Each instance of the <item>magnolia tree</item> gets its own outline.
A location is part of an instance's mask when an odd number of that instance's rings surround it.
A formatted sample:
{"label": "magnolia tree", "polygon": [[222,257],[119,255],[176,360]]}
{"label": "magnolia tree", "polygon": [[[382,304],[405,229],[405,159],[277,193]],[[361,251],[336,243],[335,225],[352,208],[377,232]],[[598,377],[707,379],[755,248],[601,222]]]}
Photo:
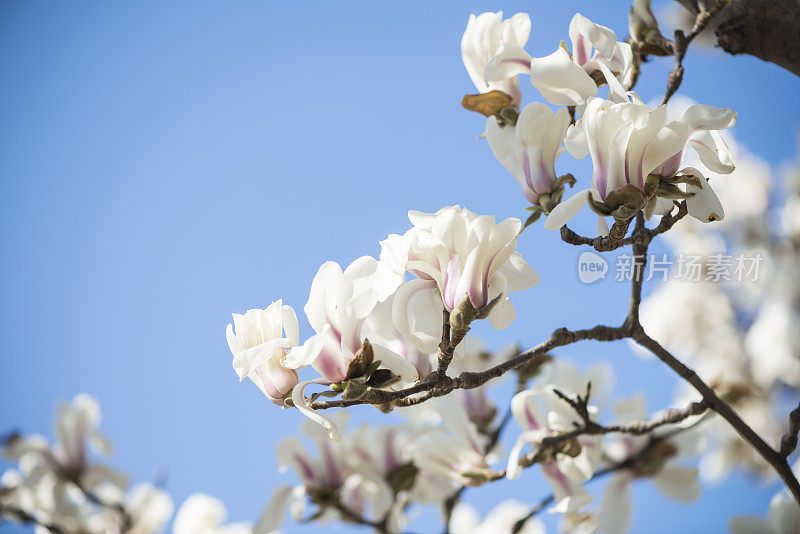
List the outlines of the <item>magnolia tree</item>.
{"label": "magnolia tree", "polygon": [[[252,381],[285,417],[304,416],[303,431],[312,441],[289,436],[277,447],[280,464],[293,470],[300,483],[277,488],[256,524],[225,524],[225,506],[215,498],[195,493],[179,507],[173,524],[175,534],[275,532],[288,515],[299,522],[342,522],[383,532],[404,532],[419,505],[441,508],[445,532],[543,533],[539,512],[560,513],[563,532],[627,533],[633,514],[632,481],[648,480],[672,500],[691,501],[699,496],[698,475],[719,480],[734,466],[782,480],[784,486],[761,517],[733,517],[729,526],[734,533],[800,533],[800,485],[790,463],[800,428],[800,409],[785,409],[800,398],[800,259],[800,165],[785,171],[784,204],[770,204],[769,169],[725,132],[736,122],[736,112],[677,97],[687,46],[710,24],[747,2],[692,3],[693,28],[664,38],[647,1],[636,1],[629,14],[630,36],[623,41],[610,29],[576,14],[564,32],[570,39],[542,58],[524,51],[532,25],[527,13],[470,15],[461,43],[464,67],[479,93],[463,97],[463,107],[486,116],[483,140],[518,183],[528,204],[525,221],[476,214],[461,206],[447,206],[434,213],[409,212],[410,225],[382,241],[379,259],[364,255],[345,267],[328,261],[319,268],[303,310],[314,332],[302,337],[295,310],[281,301],[235,316],[226,333],[238,378]],[[106,532],[147,534],[160,531],[172,515],[173,501],[157,483],[128,486],[128,477],[96,460],[111,449],[99,432],[100,410],[93,398],[81,394],[57,412],[55,444],[39,436],[9,435],[3,454],[19,464],[1,477],[0,510],[4,518],[62,534]],[[521,232],[559,231],[564,244],[602,253],[624,248],[630,296],[629,308],[608,312],[619,321],[578,329],[559,328],[538,346],[490,353],[469,331],[480,320],[501,331],[515,321],[514,293],[533,289],[540,282],[534,265],[547,257],[527,258],[517,245]],[[558,355],[558,348],[586,340],[628,343],[672,370],[683,381],[673,405],[650,412],[642,395],[615,399],[610,365],[581,368]],[[538,499],[502,502],[483,519],[461,500],[464,493],[503,479],[516,479],[524,469],[542,473],[553,492]],[[643,63],[652,56],[673,56],[674,66],[660,102],[646,103],[634,90]],[[643,285],[657,267],[647,248],[660,238],[679,256],[684,276],[664,282],[642,302]],[[395,426],[347,428],[347,408],[358,404],[400,414],[406,422]],[[565,152],[574,159],[591,158],[591,178],[555,173],[555,160]],[[566,226],[581,209],[597,213],[597,237],[580,236]],[[487,392],[504,380],[514,383],[517,393],[500,407]],[[542,101],[524,102],[519,84],[530,81]],[[514,439],[507,453],[498,446],[503,431]],[[300,381],[298,369],[313,368],[313,378]],[[591,481],[608,479],[601,497]]]}

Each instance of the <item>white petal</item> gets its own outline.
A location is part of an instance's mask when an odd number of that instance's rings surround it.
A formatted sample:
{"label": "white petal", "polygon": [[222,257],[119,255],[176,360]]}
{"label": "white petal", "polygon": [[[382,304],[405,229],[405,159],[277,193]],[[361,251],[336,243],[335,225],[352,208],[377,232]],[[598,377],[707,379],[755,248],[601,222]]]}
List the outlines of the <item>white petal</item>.
{"label": "white petal", "polygon": [[598,224],[597,229],[598,235],[603,236],[607,236],[609,233],[609,229],[606,218],[604,216],[598,215]]}
{"label": "white petal", "polygon": [[548,216],[544,224],[545,228],[551,230],[559,229],[564,226],[588,201],[591,189],[586,189],[576,193],[573,196],[557,205]]}
{"label": "white petal", "polygon": [[692,136],[688,145],[696,151],[702,163],[712,171],[722,174],[729,174],[736,168],[729,148],[717,131],[702,131]]}
{"label": "white petal", "polygon": [[702,184],[702,188],[692,185],[687,184],[686,191],[695,194],[686,200],[689,215],[703,222],[710,222],[724,219],[724,209],[719,199],[713,190],[709,182],[702,176],[697,169],[687,168],[680,171],[685,173],[694,175],[701,179]]}
{"label": "white petal", "polygon": [[583,159],[589,152],[589,147],[584,126],[584,121],[580,119],[575,123],[570,125],[567,131],[564,143],[567,151],[576,159]]}
{"label": "white petal", "polygon": [[415,279],[400,286],[394,298],[392,314],[396,327],[406,340],[414,345],[417,349],[426,354],[433,354],[437,352],[441,336],[443,306],[434,281]]}
{"label": "white petal", "polygon": [[759,517],[745,516],[739,516],[737,517],[732,517],[729,522],[729,527],[731,534],[775,534],[775,533],[767,522],[767,521]]}
{"label": "white petal", "polygon": [[292,496],[294,488],[287,485],[282,485],[275,490],[271,496],[258,522],[253,529],[253,534],[275,534],[282,522],[290,499]]}
{"label": "white petal", "polygon": [[326,430],[330,438],[336,441],[340,440],[340,434],[338,429],[332,421],[311,408],[304,395],[305,388],[311,384],[317,384],[330,385],[332,381],[320,378],[299,383],[292,391],[292,400],[295,407],[303,413],[306,417],[319,424]]}
{"label": "white petal", "polygon": [[572,60],[564,49],[560,47],[553,53],[543,58],[532,58],[531,63],[531,82],[541,93],[544,98],[553,104],[566,106],[583,104],[588,98],[596,94],[597,86],[593,79],[578,65]]}
{"label": "white petal", "polygon": [[698,469],[694,468],[675,466],[667,464],[652,479],[656,486],[667,496],[675,500],[682,502],[691,502],[697,499],[700,495],[700,488],[697,478]]}
{"label": "white petal", "polygon": [[601,505],[599,519],[599,530],[607,534],[626,534],[630,528],[632,516],[632,506],[631,499],[630,484],[632,477],[627,471],[624,471],[614,476],[605,489]]}
{"label": "white petal", "polygon": [[768,520],[775,534],[796,534],[800,525],[800,507],[796,501],[791,496],[782,492],[775,495],[770,502],[768,516]]}
{"label": "white petal", "polygon": [[725,108],[716,108],[711,106],[699,104],[696,104],[689,107],[682,116],[681,121],[686,124],[693,130],[719,130],[729,128],[735,124],[738,115],[733,110]]}
{"label": "white petal", "polygon": [[492,326],[497,330],[503,330],[512,324],[516,317],[515,309],[507,294],[504,294],[496,304],[490,313],[488,318]]}
{"label": "white petal", "polygon": [[411,362],[387,348],[377,344],[373,344],[372,347],[374,352],[375,360],[380,360],[382,364],[381,367],[387,369],[400,376],[400,384],[404,387],[414,384],[419,380],[419,376],[417,370]]}

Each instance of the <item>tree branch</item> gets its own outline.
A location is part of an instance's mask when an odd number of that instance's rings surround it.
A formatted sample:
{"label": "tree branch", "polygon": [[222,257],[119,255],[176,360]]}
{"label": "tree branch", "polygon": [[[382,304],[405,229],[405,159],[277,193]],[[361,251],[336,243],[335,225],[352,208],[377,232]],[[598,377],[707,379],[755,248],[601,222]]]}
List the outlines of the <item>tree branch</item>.
{"label": "tree branch", "polygon": [[[800,77],[800,41],[796,38],[800,33],[800,0],[735,0],[709,24],[714,31],[718,46],[731,55],[748,54],[781,67]],[[698,15],[706,3],[702,0],[676,0],[693,15]]]}
{"label": "tree branch", "polygon": [[780,455],[784,460],[796,449],[798,442],[798,433],[800,433],[800,405],[789,414],[789,431],[781,438]]}
{"label": "tree branch", "polygon": [[42,521],[26,511],[20,508],[9,506],[0,505],[0,521],[5,517],[8,517],[20,522],[38,526],[54,534],[68,534],[66,530],[54,523]]}

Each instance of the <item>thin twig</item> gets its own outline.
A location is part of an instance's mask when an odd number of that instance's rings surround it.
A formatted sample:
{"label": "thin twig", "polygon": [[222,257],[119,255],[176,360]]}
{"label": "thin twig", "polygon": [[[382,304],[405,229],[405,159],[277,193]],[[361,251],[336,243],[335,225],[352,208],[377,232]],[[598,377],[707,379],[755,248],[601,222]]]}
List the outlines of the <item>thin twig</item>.
{"label": "thin twig", "polygon": [[708,25],[711,20],[730,3],[730,0],[718,0],[710,10],[701,9],[696,16],[694,24],[688,36],[680,29],[675,31],[672,47],[675,60],[675,64],[668,77],[667,88],[661,103],[662,106],[667,103],[680,86],[683,78],[684,70],[682,63],[689,45]]}
{"label": "thin twig", "polygon": [[0,522],[6,517],[11,518],[16,521],[23,523],[35,525],[44,529],[54,534],[68,534],[66,530],[54,523],[43,521],[23,509],[11,506],[0,505]]}
{"label": "thin twig", "polygon": [[781,438],[780,455],[784,460],[796,449],[798,442],[798,433],[800,433],[800,405],[789,414],[789,431]]}

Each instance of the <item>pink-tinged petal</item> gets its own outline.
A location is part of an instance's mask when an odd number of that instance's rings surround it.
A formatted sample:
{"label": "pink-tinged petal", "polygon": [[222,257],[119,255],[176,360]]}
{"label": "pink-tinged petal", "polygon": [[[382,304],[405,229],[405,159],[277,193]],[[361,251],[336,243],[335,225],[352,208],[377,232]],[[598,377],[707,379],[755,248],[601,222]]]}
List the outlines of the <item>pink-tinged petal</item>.
{"label": "pink-tinged petal", "polygon": [[582,485],[570,479],[560,471],[554,461],[546,462],[541,465],[542,472],[550,483],[553,490],[555,505],[549,510],[559,513],[565,513],[577,511],[590,503],[593,497],[587,494]]}
{"label": "pink-tinged petal", "polygon": [[591,48],[595,48],[602,56],[608,59],[612,58],[614,54],[616,43],[616,35],[611,29],[597,24],[593,22],[579,13],[576,13],[571,21],[569,28],[569,34],[573,47],[573,53],[576,63],[582,65],[588,61]]}
{"label": "pink-tinged petal", "polygon": [[698,155],[702,163],[712,171],[721,174],[729,174],[736,168],[730,151],[722,137],[715,131],[702,131],[692,136],[688,145],[694,149]]}
{"label": "pink-tinged petal", "polygon": [[415,383],[419,380],[419,375],[415,366],[405,358],[385,347],[378,344],[372,344],[374,355],[376,361],[381,360],[381,367],[389,370],[400,377],[400,382],[397,387],[406,387]]}
{"label": "pink-tinged petal", "polygon": [[[685,124],[674,121],[665,126],[648,145],[643,158],[642,173],[645,177],[653,172],[657,167],[662,166],[661,176],[668,177],[674,176],[685,146],[688,135],[688,129]],[[676,155],[678,163],[674,163]]]}
{"label": "pink-tinged petal", "polygon": [[502,42],[496,54],[489,62],[485,70],[485,79],[490,82],[495,81],[503,81],[521,74],[530,74],[531,56],[520,47],[512,43]]}
{"label": "pink-tinged petal", "polygon": [[566,106],[583,104],[588,98],[596,94],[597,86],[593,79],[578,65],[572,60],[563,48],[558,48],[554,53],[543,58],[532,58],[531,63],[531,77],[532,83],[540,92],[544,98],[553,104]]}
{"label": "pink-tinged petal", "polygon": [[279,405],[284,405],[284,398],[299,382],[298,373],[294,370],[286,369],[281,366],[277,358],[272,358],[267,361],[256,369],[256,373],[259,380],[260,384],[264,386],[262,390],[273,402]]}

